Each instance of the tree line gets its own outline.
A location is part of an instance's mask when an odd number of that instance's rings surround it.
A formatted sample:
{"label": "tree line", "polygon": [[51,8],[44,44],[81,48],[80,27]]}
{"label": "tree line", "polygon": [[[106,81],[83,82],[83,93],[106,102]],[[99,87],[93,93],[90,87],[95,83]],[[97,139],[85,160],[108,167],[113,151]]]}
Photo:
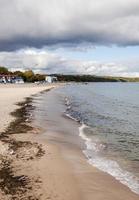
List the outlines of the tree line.
{"label": "tree line", "polygon": [[11,75],[23,78],[24,81],[27,82],[43,81],[45,80],[45,75],[39,74],[35,74],[32,70],[28,70],[24,72],[19,71],[15,71],[13,72],[9,71],[6,67],[0,67],[0,75]]}
{"label": "tree line", "polygon": [[[58,81],[63,82],[139,82],[139,78],[137,76],[136,78],[132,77],[133,78],[127,77],[121,77],[103,76],[85,75],[74,75],[56,74],[51,74],[52,76],[56,76]],[[13,72],[9,71],[6,67],[0,67],[0,75],[4,74],[5,75],[11,75],[15,76],[22,77],[25,82],[30,82],[45,81],[45,74],[35,74],[32,70],[28,70],[24,72],[18,71]]]}

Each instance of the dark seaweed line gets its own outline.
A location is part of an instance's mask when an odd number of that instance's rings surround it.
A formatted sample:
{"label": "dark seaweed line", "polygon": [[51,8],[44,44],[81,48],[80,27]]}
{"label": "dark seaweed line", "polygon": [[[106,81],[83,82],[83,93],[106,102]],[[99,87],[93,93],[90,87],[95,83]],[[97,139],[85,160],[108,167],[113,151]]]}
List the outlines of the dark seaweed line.
{"label": "dark seaweed line", "polygon": [[[33,128],[28,124],[29,122],[30,118],[29,120],[30,113],[34,108],[31,103],[32,103],[32,98],[25,98],[27,99],[23,102],[16,104],[21,107],[15,110],[15,111],[11,113],[12,117],[13,115],[15,119],[13,122],[12,121],[6,130],[0,134],[0,140],[4,142],[9,144],[9,145],[14,151],[14,152],[23,145],[26,145],[28,142],[17,141],[9,137],[13,134],[27,133],[27,132],[32,130]],[[32,187],[28,186],[29,181],[29,177],[23,175],[19,176],[14,176],[14,173],[12,169],[12,159],[8,160],[7,157],[3,157],[2,160],[2,162],[0,170],[0,188],[7,196],[7,194],[12,196],[11,199],[16,199],[16,196],[22,196],[23,193],[25,196],[25,192],[29,189],[27,188],[32,189],[30,188]],[[43,152],[40,147],[38,155],[39,156],[43,155],[44,152]],[[31,198],[33,197],[28,197],[29,200]],[[32,198],[35,199],[37,198]]]}

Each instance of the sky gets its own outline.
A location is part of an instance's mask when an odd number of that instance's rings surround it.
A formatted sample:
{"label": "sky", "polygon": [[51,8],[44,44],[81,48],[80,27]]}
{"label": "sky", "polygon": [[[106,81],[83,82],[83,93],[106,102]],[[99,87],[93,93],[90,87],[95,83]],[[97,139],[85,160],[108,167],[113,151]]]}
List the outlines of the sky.
{"label": "sky", "polygon": [[38,73],[44,73],[48,74],[52,73],[73,74],[85,74],[98,75],[139,77],[139,0],[21,0],[0,0],[0,65],[8,67],[11,70],[26,70],[31,69]]}

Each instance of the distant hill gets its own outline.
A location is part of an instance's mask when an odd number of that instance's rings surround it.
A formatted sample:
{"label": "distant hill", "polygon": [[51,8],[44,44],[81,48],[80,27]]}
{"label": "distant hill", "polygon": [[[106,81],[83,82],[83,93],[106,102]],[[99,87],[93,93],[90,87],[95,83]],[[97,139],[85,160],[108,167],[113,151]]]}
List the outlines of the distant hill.
{"label": "distant hill", "polygon": [[[135,78],[123,77],[118,77],[104,76],[86,75],[74,75],[54,74],[50,74],[50,76],[56,76],[58,80],[58,81],[69,82],[139,82],[139,77]],[[35,74],[32,70],[28,70],[24,72],[18,71],[14,71],[14,72],[7,70],[9,69],[3,66],[0,66],[0,75],[8,75],[22,77],[22,79],[26,82],[35,82],[39,81],[41,82],[45,81],[45,78],[46,74]]]}
{"label": "distant hill", "polygon": [[56,74],[52,74],[58,78],[58,81],[71,82],[139,82],[139,78],[132,78],[118,77],[102,76],[85,75],[70,75]]}

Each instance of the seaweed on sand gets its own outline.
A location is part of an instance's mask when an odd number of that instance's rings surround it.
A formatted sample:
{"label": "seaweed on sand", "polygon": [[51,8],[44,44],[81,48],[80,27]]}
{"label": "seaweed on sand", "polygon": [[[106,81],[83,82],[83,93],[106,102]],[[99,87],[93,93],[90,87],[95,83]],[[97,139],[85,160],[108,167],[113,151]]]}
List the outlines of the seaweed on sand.
{"label": "seaweed on sand", "polygon": [[4,133],[1,134],[5,135],[16,134],[22,133],[25,133],[31,130],[32,130],[32,128],[29,124],[30,120],[30,110],[31,112],[34,108],[31,103],[32,99],[31,98],[27,98],[25,102],[18,103],[17,105],[21,107],[17,109],[13,112],[10,114],[16,119],[12,122],[11,122],[9,126]]}
{"label": "seaweed on sand", "polygon": [[[12,200],[16,200],[22,199],[27,200],[38,200],[38,198],[29,194],[32,190],[31,181],[28,176],[24,175],[16,175],[16,173],[14,173],[14,161],[15,157],[19,158],[20,159],[26,159],[26,161],[30,159],[32,159],[36,157],[41,157],[44,153],[43,149],[42,148],[40,144],[29,142],[31,141],[19,141],[15,139],[15,138],[11,136],[14,134],[26,133],[34,129],[33,128],[29,123],[31,122],[31,111],[35,108],[32,104],[32,98],[27,98],[25,101],[17,104],[20,107],[10,114],[14,117],[14,121],[10,123],[10,124],[6,130],[0,134],[0,140],[8,144],[9,146],[9,150],[13,150],[14,157],[11,153],[9,158],[9,156],[2,156],[1,158],[0,173],[0,188],[2,192],[6,195],[11,195],[10,199]],[[31,155],[27,156],[26,152],[32,148],[37,148],[36,154]],[[26,151],[22,151],[22,148],[26,149]],[[33,184],[37,183],[37,181],[33,181]]]}
{"label": "seaweed on sand", "polygon": [[8,194],[13,195],[18,194],[25,192],[26,192],[27,188],[28,181],[29,181],[27,177],[23,175],[18,176],[14,176],[11,166],[11,163],[8,161],[2,161],[4,162],[0,165],[2,166],[0,169],[0,189],[6,194]]}

